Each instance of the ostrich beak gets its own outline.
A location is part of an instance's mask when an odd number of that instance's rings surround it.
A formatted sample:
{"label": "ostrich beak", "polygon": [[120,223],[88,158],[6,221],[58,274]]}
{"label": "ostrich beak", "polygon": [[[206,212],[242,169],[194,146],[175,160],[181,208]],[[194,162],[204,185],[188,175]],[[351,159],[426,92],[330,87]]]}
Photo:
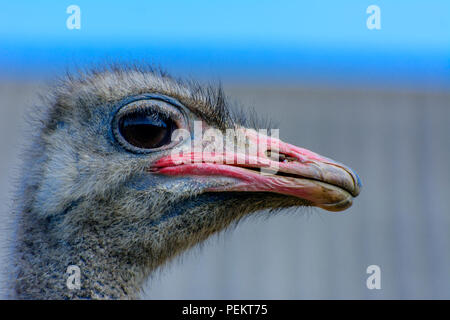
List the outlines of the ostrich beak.
{"label": "ostrich beak", "polygon": [[178,176],[208,176],[232,178],[222,185],[213,187],[205,190],[211,192],[270,192],[293,196],[305,200],[310,204],[331,211],[342,211],[351,206],[354,197],[359,195],[361,187],[361,180],[355,172],[346,166],[335,161],[319,155],[306,149],[295,146],[274,138],[258,135],[254,130],[246,130],[246,136],[250,143],[265,146],[257,150],[256,154],[251,155],[238,150],[247,150],[238,147],[236,151],[224,154],[208,152],[190,152],[172,155],[159,159],[150,169],[153,173]]}

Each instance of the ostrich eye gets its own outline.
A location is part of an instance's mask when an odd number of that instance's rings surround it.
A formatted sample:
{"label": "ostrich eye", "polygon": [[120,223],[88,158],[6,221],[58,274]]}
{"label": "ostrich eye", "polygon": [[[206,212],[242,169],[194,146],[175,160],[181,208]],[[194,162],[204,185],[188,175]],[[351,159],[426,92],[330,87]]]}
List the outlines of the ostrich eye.
{"label": "ostrich eye", "polygon": [[146,114],[142,112],[134,113],[123,116],[119,121],[119,132],[126,141],[133,146],[142,149],[154,149],[170,143],[172,132],[177,128],[171,119],[163,119],[159,114]]}
{"label": "ostrich eye", "polygon": [[171,140],[173,132],[177,129],[186,127],[182,111],[170,103],[161,100],[153,99],[143,99],[128,104],[122,107],[115,116],[113,124],[113,129],[116,140],[126,149],[134,153],[145,153],[165,149],[175,144]]}

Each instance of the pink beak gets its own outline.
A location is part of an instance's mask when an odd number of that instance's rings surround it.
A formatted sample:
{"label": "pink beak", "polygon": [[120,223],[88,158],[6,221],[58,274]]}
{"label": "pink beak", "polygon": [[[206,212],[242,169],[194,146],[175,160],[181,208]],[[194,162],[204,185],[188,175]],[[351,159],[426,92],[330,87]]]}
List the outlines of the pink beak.
{"label": "pink beak", "polygon": [[[246,192],[269,192],[292,196],[305,200],[312,205],[331,211],[341,211],[351,206],[353,198],[360,194],[361,182],[357,174],[349,168],[339,163],[302,148],[285,143],[280,140],[266,137],[269,146],[276,142],[278,146],[278,161],[268,154],[272,152],[269,148],[265,150],[259,150],[256,155],[250,156],[237,152],[221,157],[226,161],[218,161],[218,154],[192,152],[176,156],[172,155],[162,158],[152,165],[151,171],[159,174],[181,176],[215,176],[231,178],[233,182],[206,190],[210,192],[225,192],[229,191]],[[260,169],[277,168],[276,172],[263,173]],[[256,135],[250,139],[257,139]]]}

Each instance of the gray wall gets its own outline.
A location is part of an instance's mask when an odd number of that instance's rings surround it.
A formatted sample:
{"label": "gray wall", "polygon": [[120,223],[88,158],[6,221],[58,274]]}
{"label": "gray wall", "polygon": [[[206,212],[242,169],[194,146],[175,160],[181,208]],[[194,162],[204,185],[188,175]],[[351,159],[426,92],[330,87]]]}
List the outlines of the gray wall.
{"label": "gray wall", "polygon": [[[350,166],[360,174],[364,187],[352,208],[342,213],[330,213],[320,210],[290,210],[271,217],[247,219],[235,229],[213,237],[199,248],[192,250],[158,272],[146,287],[145,298],[206,298],[290,299],[309,298],[450,298],[450,163],[450,93],[410,92],[403,90],[380,90],[312,88],[278,85],[237,84],[229,81],[225,85],[227,93],[246,105],[253,106],[278,122],[282,139],[332,158]],[[32,104],[39,89],[38,82],[12,82],[0,81],[0,212],[3,218],[9,213],[12,177],[17,174],[18,154],[22,140],[21,133],[25,125],[22,118],[26,106]],[[382,273],[382,290],[367,290],[366,285],[366,267],[372,264],[380,265]],[[10,239],[9,224],[2,223],[0,239],[3,244]],[[1,269],[7,268],[9,260],[2,245]]]}

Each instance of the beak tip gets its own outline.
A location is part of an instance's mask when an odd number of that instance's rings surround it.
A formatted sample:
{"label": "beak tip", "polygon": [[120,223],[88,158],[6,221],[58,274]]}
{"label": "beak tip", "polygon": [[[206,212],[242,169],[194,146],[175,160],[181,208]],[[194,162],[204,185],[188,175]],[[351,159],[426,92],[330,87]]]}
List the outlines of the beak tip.
{"label": "beak tip", "polygon": [[332,212],[340,212],[345,210],[352,206],[353,202],[353,200],[352,202],[353,197],[349,195],[346,199],[343,200],[338,203],[328,204],[323,204],[319,205],[319,207],[325,210]]}
{"label": "beak tip", "polygon": [[356,172],[353,172],[355,181],[355,185],[354,194],[355,197],[358,196],[362,188],[362,182],[359,176]]}

